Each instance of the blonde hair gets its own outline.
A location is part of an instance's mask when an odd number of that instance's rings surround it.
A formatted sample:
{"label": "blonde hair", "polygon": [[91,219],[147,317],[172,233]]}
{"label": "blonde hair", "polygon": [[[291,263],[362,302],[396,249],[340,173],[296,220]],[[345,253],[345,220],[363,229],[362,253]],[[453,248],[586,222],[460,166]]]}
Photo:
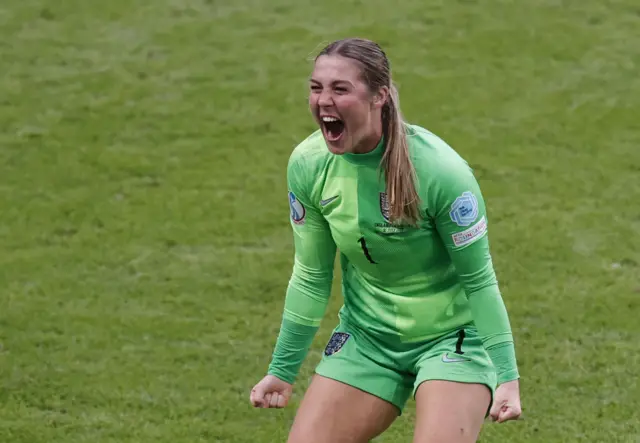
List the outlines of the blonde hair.
{"label": "blonde hair", "polygon": [[385,141],[385,148],[381,163],[386,181],[386,191],[389,204],[389,218],[392,223],[401,222],[415,225],[420,218],[419,207],[419,198],[416,186],[416,172],[410,158],[407,136],[407,129],[400,108],[398,91],[391,79],[390,65],[386,55],[379,45],[370,40],[355,38],[350,38],[333,42],[324,48],[317,56],[334,54],[353,59],[359,62],[362,68],[362,75],[371,92],[376,92],[385,86],[389,88],[389,96],[382,111],[383,134]]}

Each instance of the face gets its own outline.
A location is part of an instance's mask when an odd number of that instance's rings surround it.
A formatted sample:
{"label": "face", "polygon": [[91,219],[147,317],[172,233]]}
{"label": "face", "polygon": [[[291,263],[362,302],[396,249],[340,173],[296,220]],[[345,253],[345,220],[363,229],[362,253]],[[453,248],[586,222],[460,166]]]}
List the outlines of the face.
{"label": "face", "polygon": [[309,105],[312,114],[322,130],[325,140],[330,151],[335,154],[354,153],[371,149],[376,145],[381,135],[381,110],[387,97],[388,91],[386,87],[374,94],[370,90],[362,78],[361,67],[357,61],[337,55],[322,55],[316,61],[310,81]]}

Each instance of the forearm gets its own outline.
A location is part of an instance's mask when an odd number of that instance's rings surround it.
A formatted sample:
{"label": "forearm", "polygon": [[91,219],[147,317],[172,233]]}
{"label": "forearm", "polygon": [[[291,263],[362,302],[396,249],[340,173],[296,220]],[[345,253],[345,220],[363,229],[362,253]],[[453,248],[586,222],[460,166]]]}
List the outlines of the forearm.
{"label": "forearm", "polygon": [[308,350],[319,327],[302,325],[289,320],[286,317],[282,319],[280,332],[276,344],[271,362],[269,366],[268,373],[277,377],[282,380],[292,384],[295,382],[300,368],[308,352]]}
{"label": "forearm", "polygon": [[293,383],[306,356],[326,310],[331,290],[332,269],[320,270],[311,269],[296,261],[291,279],[288,286],[281,327],[268,373],[276,376],[286,382]]}
{"label": "forearm", "polygon": [[469,303],[477,330],[485,348],[496,367],[499,384],[519,378],[513,338],[507,311],[497,285],[497,283],[483,288],[469,295]]}

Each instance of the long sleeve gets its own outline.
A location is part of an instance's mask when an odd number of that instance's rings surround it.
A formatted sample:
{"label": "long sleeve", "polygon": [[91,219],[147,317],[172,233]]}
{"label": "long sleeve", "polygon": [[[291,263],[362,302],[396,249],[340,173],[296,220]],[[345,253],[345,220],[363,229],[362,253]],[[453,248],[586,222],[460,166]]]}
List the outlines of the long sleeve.
{"label": "long sleeve", "polygon": [[331,291],[336,248],[329,227],[311,196],[312,181],[315,177],[311,171],[306,170],[304,159],[299,153],[294,152],[290,159],[287,172],[288,194],[290,209],[290,217],[293,233],[295,253],[293,270],[287,288],[281,326],[268,373],[290,383],[294,382],[326,310]]}
{"label": "long sleeve", "polygon": [[497,369],[499,384],[519,378],[515,354],[515,350],[509,318],[498,285],[489,249],[488,226],[485,204],[478,184],[471,170],[463,160],[444,164],[432,193],[432,206],[435,210],[433,215],[438,232],[446,247],[468,299],[474,322],[484,346]]}

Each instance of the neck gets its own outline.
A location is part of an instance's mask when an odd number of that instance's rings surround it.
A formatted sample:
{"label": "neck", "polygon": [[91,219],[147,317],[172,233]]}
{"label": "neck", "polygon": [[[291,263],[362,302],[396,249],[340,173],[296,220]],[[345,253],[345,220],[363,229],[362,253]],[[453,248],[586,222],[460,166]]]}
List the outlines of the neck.
{"label": "neck", "polygon": [[355,154],[364,154],[373,151],[378,145],[382,137],[382,125],[380,124],[375,126],[371,132],[363,137],[361,141],[355,146],[352,152]]}

